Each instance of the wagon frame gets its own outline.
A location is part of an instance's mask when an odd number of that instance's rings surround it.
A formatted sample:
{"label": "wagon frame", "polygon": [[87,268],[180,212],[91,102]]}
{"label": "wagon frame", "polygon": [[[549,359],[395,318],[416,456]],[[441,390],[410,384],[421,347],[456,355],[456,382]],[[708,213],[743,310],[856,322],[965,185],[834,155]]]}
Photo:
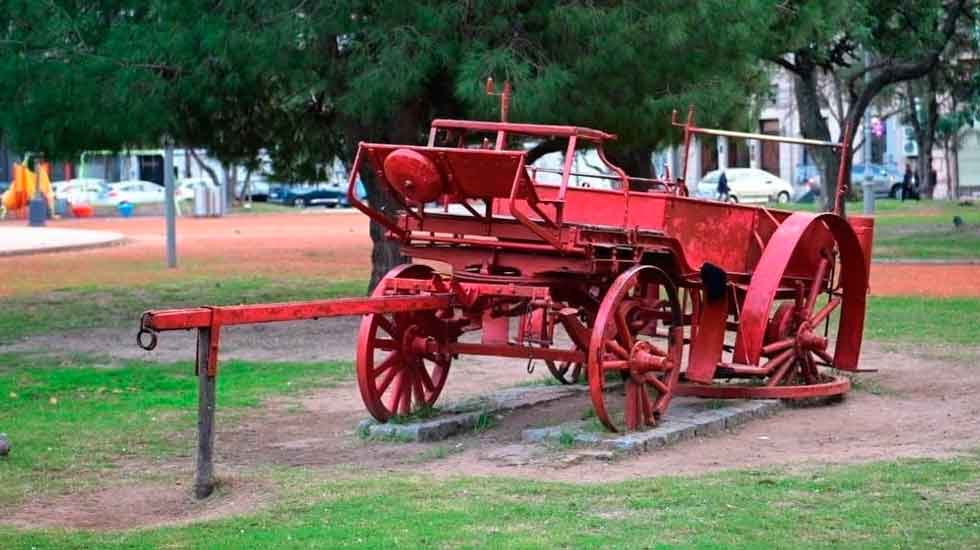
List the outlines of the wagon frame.
{"label": "wagon frame", "polygon": [[[485,355],[542,361],[561,383],[586,382],[597,418],[611,431],[657,425],[675,394],[719,398],[803,398],[840,395],[850,390],[848,378],[838,373],[857,371],[863,330],[873,219],[841,214],[851,130],[837,143],[698,128],[690,111],[685,121],[672,120],[684,133],[684,165],[679,178],[632,178],[605,156],[604,145],[616,136],[582,127],[435,119],[425,146],[360,143],[350,174],[349,203],[381,226],[415,262],[396,267],[381,280],[370,297],[295,303],[224,306],[146,312],[141,319],[139,344],[151,350],[160,330],[198,330],[199,422],[198,495],[211,492],[214,392],[222,326],[363,314],[357,347],[357,383],[366,408],[380,422],[434,405],[447,381],[453,361],[461,355]],[[693,136],[702,134],[830,147],[841,153],[836,212],[812,214],[696,199],[686,195],[687,156]],[[544,182],[549,169],[528,165],[524,144],[530,139],[565,139],[558,183]],[[393,216],[359,200],[355,192],[358,174],[369,168],[400,209]],[[600,158],[604,171],[583,173],[572,170],[576,154],[584,147]],[[830,346],[831,324],[836,325],[835,345]]]}

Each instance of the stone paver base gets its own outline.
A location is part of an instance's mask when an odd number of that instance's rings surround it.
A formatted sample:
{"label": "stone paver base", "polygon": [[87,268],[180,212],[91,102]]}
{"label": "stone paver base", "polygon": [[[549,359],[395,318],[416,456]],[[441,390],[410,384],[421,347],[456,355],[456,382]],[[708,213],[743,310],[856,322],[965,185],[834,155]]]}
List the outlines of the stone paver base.
{"label": "stone paver base", "polygon": [[438,441],[460,433],[466,432],[488,425],[489,419],[498,414],[553,401],[567,397],[584,394],[589,390],[586,386],[529,386],[502,390],[489,395],[456,403],[441,409],[439,416],[412,422],[396,422],[380,423],[373,419],[363,420],[358,427],[358,432],[368,437],[388,438],[406,441]]}
{"label": "stone paver base", "polygon": [[[553,443],[596,447],[619,453],[636,453],[657,449],[689,438],[717,435],[755,418],[768,416],[784,407],[778,400],[752,401],[744,400],[730,401],[675,398],[661,426],[646,431],[618,434],[602,431],[595,420],[579,420],[558,425],[524,430],[521,437],[525,443]],[[488,426],[496,415],[587,393],[587,386],[530,386],[503,390],[478,398],[452,404],[440,410],[437,416],[416,421],[380,423],[372,419],[361,421],[357,431],[365,437],[423,442],[438,441],[455,435]]]}
{"label": "stone paver base", "polygon": [[552,442],[567,445],[585,445],[603,448],[620,453],[640,453],[667,446],[691,438],[717,435],[756,418],[768,416],[783,408],[783,404],[777,400],[738,400],[726,401],[691,398],[674,398],[665,419],[655,428],[643,431],[620,434],[603,431],[596,420],[582,420],[554,426],[523,430],[522,439],[529,443]]}

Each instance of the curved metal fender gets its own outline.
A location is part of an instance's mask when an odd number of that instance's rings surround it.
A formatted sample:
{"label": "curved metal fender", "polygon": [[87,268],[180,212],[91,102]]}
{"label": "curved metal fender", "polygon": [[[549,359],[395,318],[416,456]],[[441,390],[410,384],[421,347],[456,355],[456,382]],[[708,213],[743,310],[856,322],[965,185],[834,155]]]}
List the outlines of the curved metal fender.
{"label": "curved metal fender", "polygon": [[844,218],[831,213],[814,214],[806,213],[794,213],[780,225],[766,246],[753,274],[742,309],[734,354],[735,362],[750,365],[758,365],[766,328],[775,293],[786,271],[794,251],[808,229],[819,223],[825,223],[837,243],[841,259],[840,274],[842,292],[841,317],[837,337],[834,367],[843,370],[856,370],[862,342],[868,284],[868,265],[856,234]]}

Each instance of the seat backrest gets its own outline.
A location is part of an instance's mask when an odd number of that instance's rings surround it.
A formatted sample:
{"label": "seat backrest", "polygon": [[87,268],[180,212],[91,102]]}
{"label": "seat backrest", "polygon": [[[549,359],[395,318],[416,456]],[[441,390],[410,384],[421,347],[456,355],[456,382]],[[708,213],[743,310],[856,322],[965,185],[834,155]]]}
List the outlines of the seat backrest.
{"label": "seat backrest", "polygon": [[444,179],[444,190],[458,200],[473,199],[509,198],[516,177],[520,177],[523,183],[518,198],[526,198],[528,192],[534,192],[524,168],[524,151],[504,151],[481,149],[445,148],[383,144],[363,144],[371,162],[379,174],[383,174],[384,161],[394,150],[407,149],[415,151],[429,158],[439,169]]}

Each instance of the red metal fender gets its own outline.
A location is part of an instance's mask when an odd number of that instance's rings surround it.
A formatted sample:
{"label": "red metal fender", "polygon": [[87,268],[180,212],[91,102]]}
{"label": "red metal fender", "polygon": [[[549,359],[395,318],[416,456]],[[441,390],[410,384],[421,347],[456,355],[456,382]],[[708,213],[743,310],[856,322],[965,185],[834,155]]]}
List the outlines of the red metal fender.
{"label": "red metal fender", "polygon": [[795,252],[806,232],[817,224],[824,223],[836,241],[840,254],[840,280],[843,293],[835,356],[834,367],[843,370],[856,370],[862,341],[869,276],[866,259],[857,235],[845,219],[832,213],[813,214],[807,213],[794,213],[783,221],[767,244],[753,274],[741,312],[734,355],[734,362],[757,366],[761,354],[766,328],[775,294]]}

